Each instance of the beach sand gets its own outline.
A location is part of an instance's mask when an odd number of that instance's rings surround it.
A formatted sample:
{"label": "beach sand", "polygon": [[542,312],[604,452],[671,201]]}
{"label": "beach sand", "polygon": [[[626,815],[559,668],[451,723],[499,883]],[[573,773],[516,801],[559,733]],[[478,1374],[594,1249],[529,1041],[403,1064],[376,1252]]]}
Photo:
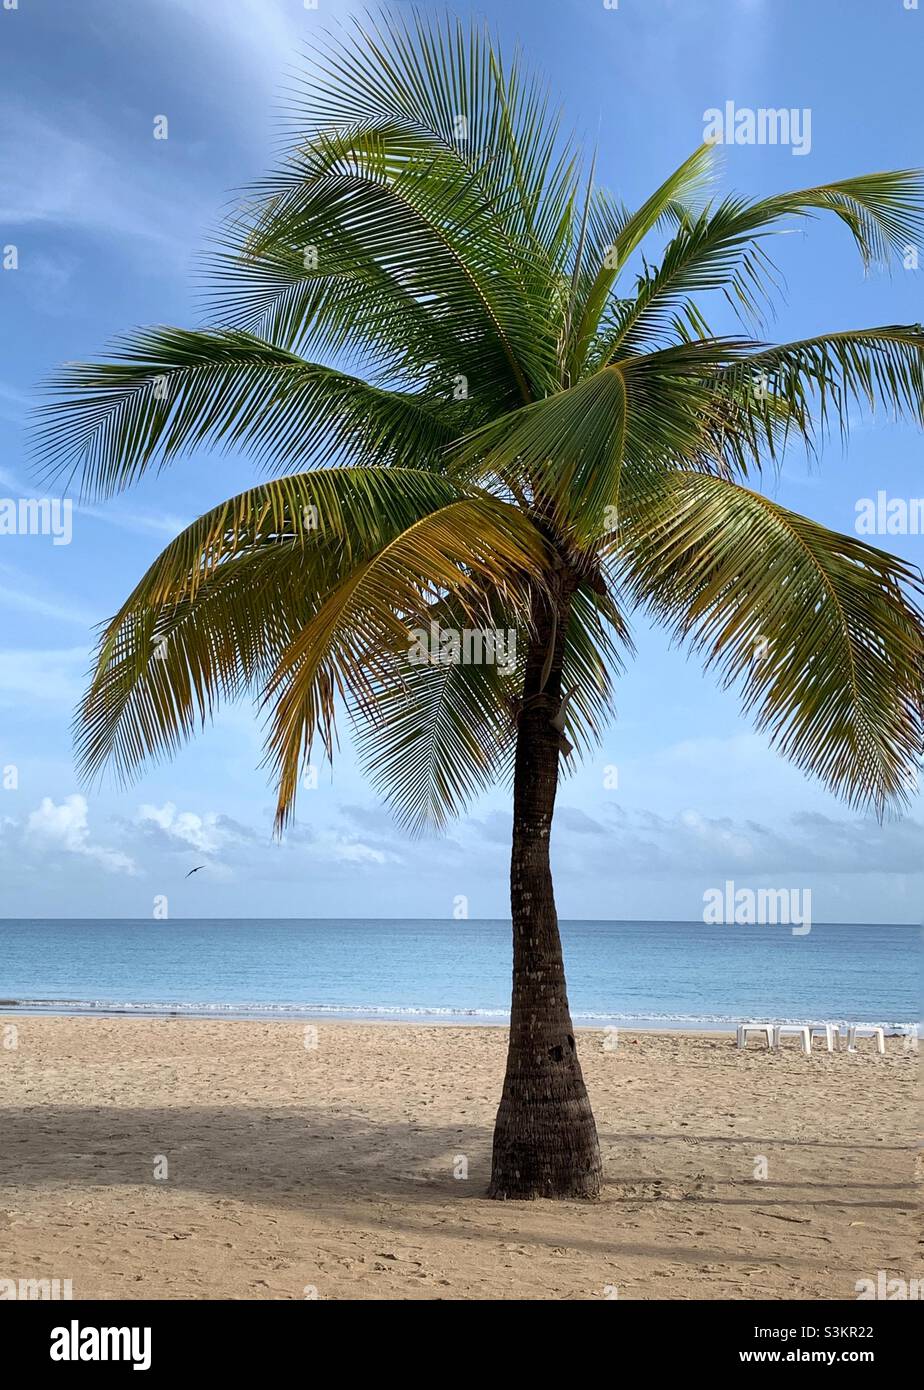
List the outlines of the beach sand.
{"label": "beach sand", "polygon": [[292,1299],[315,1295],[322,1299],[778,1299],[854,1299],[857,1279],[922,1275],[914,1171],[918,1131],[917,1058],[893,1038],[882,1058],[866,1043],[857,1055],[738,1053],[730,1036],[620,1032],[616,1051],[604,1051],[600,1032],[581,1031],[579,1047],[599,1129],[607,1176],[600,1203],[497,1203],[486,1200],[492,1126],[503,1077],[504,1029],[318,1023],[317,1048],[307,1049],[300,1023],[6,1016],[0,1028],[16,1027],[0,1057],[0,1278],[71,1278],[74,1297]]}

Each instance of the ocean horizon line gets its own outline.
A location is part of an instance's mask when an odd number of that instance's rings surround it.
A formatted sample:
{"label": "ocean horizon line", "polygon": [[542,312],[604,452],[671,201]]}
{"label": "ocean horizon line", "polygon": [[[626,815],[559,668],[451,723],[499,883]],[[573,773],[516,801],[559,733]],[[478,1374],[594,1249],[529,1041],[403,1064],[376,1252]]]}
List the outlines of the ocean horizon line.
{"label": "ocean horizon line", "polygon": [[[388,924],[413,923],[459,923],[511,925],[511,917],[474,917],[460,918],[437,916],[413,916],[402,914],[391,916],[360,915],[347,917],[335,916],[297,916],[293,915],[257,916],[251,914],[227,915],[213,916],[171,916],[167,918],[112,916],[84,916],[0,917],[0,923],[32,924],[45,922],[64,923],[117,922],[123,924],[163,925],[168,922],[174,924],[183,922],[198,923],[245,922],[253,924],[285,922],[339,924],[380,922]],[[559,916],[559,925],[576,924],[652,926],[710,926],[697,918],[612,918]],[[811,925],[822,927],[854,927],[859,926],[924,929],[924,921],[870,921],[864,918],[852,920],[816,920]],[[750,924],[728,923],[729,927]],[[757,926],[773,926],[769,923]]]}

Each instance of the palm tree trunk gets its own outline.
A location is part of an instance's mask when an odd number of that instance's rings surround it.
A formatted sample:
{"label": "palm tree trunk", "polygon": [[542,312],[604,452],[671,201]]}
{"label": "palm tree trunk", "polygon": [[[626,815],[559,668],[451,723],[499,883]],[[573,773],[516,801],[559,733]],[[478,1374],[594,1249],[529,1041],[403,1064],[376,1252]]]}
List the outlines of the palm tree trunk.
{"label": "palm tree trunk", "polygon": [[[594,1198],[600,1194],[602,1171],[596,1127],[582,1076],[568,1002],[549,857],[550,832],[557,786],[560,751],[559,733],[551,724],[561,705],[561,663],[572,592],[565,582],[554,613],[549,603],[539,600],[535,634],[529,652],[518,730],[515,766],[511,894],[513,929],[513,989],[506,1075],[494,1133],[492,1177],[488,1195],[497,1198]],[[553,658],[543,685],[550,647]]]}

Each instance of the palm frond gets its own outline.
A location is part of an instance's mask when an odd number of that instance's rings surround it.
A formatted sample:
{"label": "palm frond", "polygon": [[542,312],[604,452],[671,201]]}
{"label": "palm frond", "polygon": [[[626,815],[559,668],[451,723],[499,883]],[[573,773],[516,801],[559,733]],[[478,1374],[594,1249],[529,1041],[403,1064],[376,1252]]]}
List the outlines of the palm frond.
{"label": "palm frond", "polygon": [[[529,636],[517,612],[497,594],[486,597],[486,627],[509,635],[505,661],[407,663],[406,651],[394,656],[386,676],[378,681],[373,694],[353,711],[356,742],[368,777],[401,822],[413,833],[442,828],[461,813],[483,789],[512,777],[517,715]],[[609,595],[597,594],[585,583],[573,594],[561,685],[568,698],[563,731],[579,757],[598,742],[612,709],[612,674],[623,669],[623,653],[632,646],[623,616]],[[440,632],[465,629],[466,617],[455,595],[449,595],[432,606],[430,618]]]}
{"label": "palm frond", "polygon": [[583,279],[578,298],[580,306],[568,352],[568,380],[574,380],[578,375],[618,277],[631,255],[650,232],[667,218],[702,195],[713,177],[714,148],[705,143],[694,151],[635,212],[629,213],[604,197],[593,201],[591,225],[593,235],[586,259],[587,274]]}
{"label": "palm frond", "polygon": [[[577,168],[572,146],[562,138],[542,80],[524,73],[518,59],[508,66],[484,29],[450,20],[429,22],[417,17],[409,24],[360,20],[333,45],[318,44],[311,69],[296,84],[289,115],[290,143],[280,167],[250,187],[245,205],[227,223],[215,267],[221,287],[210,303],[220,321],[277,335],[312,355],[341,340],[353,309],[352,346],[364,349],[376,370],[405,370],[411,359],[406,338],[430,324],[431,347],[445,372],[452,365],[450,333],[455,335],[457,371],[468,374],[467,361],[503,405],[503,376],[522,401],[542,392],[554,376],[560,313],[559,278],[567,272]],[[315,263],[308,269],[299,264],[306,246],[313,249]]]}
{"label": "palm frond", "polygon": [[652,476],[678,466],[716,468],[724,465],[716,443],[730,422],[727,402],[715,388],[715,377],[745,356],[751,344],[740,339],[699,340],[613,363],[567,389],[476,429],[451,450],[451,459],[462,474],[498,479],[550,509],[557,527],[579,548],[595,548],[610,527],[606,519],[620,510],[626,493],[646,486]]}
{"label": "palm frond", "polygon": [[266,700],[272,707],[266,753],[278,782],[276,826],[282,829],[291,815],[301,767],[309,753],[316,730],[332,721],[334,691],[338,690],[356,707],[372,701],[375,683],[388,679],[396,656],[409,651],[409,632],[428,624],[432,599],[444,592],[453,593],[472,630],[490,623],[490,596],[498,590],[528,628],[531,592],[544,583],[545,545],[537,529],[516,510],[484,495],[454,502],[415,523],[332,589],[282,656],[266,687]]}
{"label": "palm frond", "polygon": [[[268,257],[298,256],[307,245],[316,249],[319,268],[358,272],[365,281],[367,265],[377,266],[379,295],[391,283],[399,291],[385,298],[383,306],[401,304],[409,293],[437,324],[455,323],[463,357],[467,343],[480,343],[522,401],[531,397],[530,376],[542,376],[541,347],[549,341],[548,329],[536,313],[535,294],[525,294],[521,276],[527,269],[528,257],[516,253],[499,230],[464,164],[442,149],[421,149],[406,131],[387,128],[320,136],[308,150],[299,150],[254,189],[260,199],[252,208],[240,259],[241,283],[246,287],[249,267]],[[314,301],[315,318],[297,326],[310,346],[313,325],[326,327],[332,305]],[[387,313],[377,319],[366,315],[366,336],[372,349],[387,327]]]}
{"label": "palm frond", "polygon": [[888,804],[907,801],[910,768],[917,765],[924,743],[924,584],[919,570],[856,538],[840,535],[741,486],[710,475],[677,473],[667,476],[623,523],[621,561],[626,584],[635,602],[649,610],[718,669],[725,685],[741,685],[744,707],[783,755],[857,807],[871,807],[881,814]]}
{"label": "palm frond", "polygon": [[763,443],[774,453],[781,419],[811,445],[816,435],[816,423],[824,430],[835,420],[843,436],[849,431],[852,408],[886,410],[893,419],[906,418],[924,427],[924,329],[919,325],[892,325],[836,332],[796,342],[762,347],[720,372],[717,388],[733,393],[753,427],[752,454],[758,461]]}
{"label": "palm frond", "polygon": [[758,322],[770,292],[776,288],[773,265],[761,244],[768,235],[780,232],[777,224],[787,218],[807,218],[822,210],[833,212],[850,229],[866,266],[874,259],[887,260],[892,252],[903,254],[909,243],[916,245],[924,232],[924,178],[919,170],[905,170],[864,176],[754,201],[727,197],[716,207],[706,207],[698,217],[681,216],[677,232],[664,251],[660,266],[644,275],[612,336],[606,360],[662,342],[672,325],[673,316],[688,303],[688,296],[720,289],[735,309],[746,318]]}
{"label": "palm frond", "polygon": [[920,168],[878,172],[837,181],[807,189],[776,195],[752,205],[749,216],[756,226],[758,218],[765,223],[790,215],[801,217],[812,216],[815,211],[829,211],[839,218],[850,230],[865,265],[875,261],[888,262],[893,254],[900,258],[906,252],[908,243],[918,244],[924,231],[924,172]]}
{"label": "palm frond", "polygon": [[298,80],[290,110],[290,128],[297,143],[307,145],[321,132],[343,128],[355,122],[393,122],[420,133],[461,160],[504,225],[511,240],[521,248],[547,250],[557,229],[562,257],[568,246],[560,219],[576,188],[577,158],[573,142],[562,135],[560,114],[551,104],[547,82],[526,70],[518,53],[508,63],[485,25],[446,17],[429,19],[416,12],[409,21],[358,19],[333,42],[314,46],[312,67]]}
{"label": "palm frond", "polygon": [[[357,468],[321,470],[265,483],[209,511],[165,548],[103,632],[94,677],[78,718],[78,762],[85,774],[95,776],[109,762],[124,781],[135,775],[143,760],[174,752],[222,701],[245,695],[261,699],[267,684],[330,596],[388,552],[388,547],[430,516],[451,517],[470,530],[472,551],[482,522],[500,546],[497,573],[513,554],[538,570],[532,531],[493,498],[459,489],[444,478],[423,470]],[[405,617],[425,606],[430,581],[421,570],[419,591],[405,614],[395,594],[391,609],[380,594],[380,615],[387,612],[393,633],[401,632]],[[331,707],[323,705],[324,735],[329,746]],[[462,573],[450,578],[466,587],[473,581]]]}
{"label": "palm frond", "polygon": [[40,409],[34,439],[47,478],[80,473],[84,494],[104,498],[132,485],[150,468],[160,469],[180,454],[196,448],[243,449],[266,469],[343,460],[375,466],[436,464],[466,415],[465,402],[440,401],[382,388],[326,366],[306,361],[284,349],[243,332],[227,330],[193,331],[162,327],[139,332],[122,342],[110,363],[67,365],[47,385],[55,398]]}

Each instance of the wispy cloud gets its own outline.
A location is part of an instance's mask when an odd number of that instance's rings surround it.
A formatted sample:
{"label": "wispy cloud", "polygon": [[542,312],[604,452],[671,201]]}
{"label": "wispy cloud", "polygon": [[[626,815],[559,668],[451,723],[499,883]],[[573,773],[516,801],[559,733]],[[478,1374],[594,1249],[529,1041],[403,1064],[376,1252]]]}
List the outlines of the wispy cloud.
{"label": "wispy cloud", "polygon": [[84,628],[91,628],[99,621],[100,615],[81,608],[72,602],[43,598],[32,593],[0,585],[0,607],[34,613],[60,622]]}
{"label": "wispy cloud", "polygon": [[[178,262],[186,267],[191,248],[210,214],[207,204],[200,204],[194,178],[167,172],[152,137],[149,164],[135,163],[130,180],[126,180],[123,159],[114,132],[90,124],[76,111],[58,125],[34,112],[7,107],[0,109],[5,136],[0,156],[0,223],[10,228],[46,227],[75,229],[124,244],[157,247],[160,254],[147,260],[155,272],[168,252],[174,270]],[[28,250],[21,250],[21,274],[28,270]]]}
{"label": "wispy cloud", "polygon": [[[127,508],[115,500],[105,506],[78,505],[73,509],[76,516],[86,518],[133,533],[151,535],[173,539],[189,525],[189,520],[174,513]],[[9,494],[19,498],[48,497],[48,492],[39,490],[7,470],[0,468],[0,484]]]}
{"label": "wispy cloud", "polygon": [[0,648],[0,705],[28,708],[33,702],[71,708],[82,692],[83,677],[88,665],[88,653],[85,646],[58,649],[35,650]]}
{"label": "wispy cloud", "polygon": [[172,513],[160,513],[129,510],[114,506],[104,508],[93,506],[81,506],[76,509],[77,516],[83,516],[128,531],[173,539],[190,524],[187,519]]}
{"label": "wispy cloud", "polygon": [[[401,862],[401,856],[391,844],[395,835],[358,835],[346,827],[327,822],[320,830],[306,824],[293,829],[281,843],[273,841],[267,827],[260,831],[248,827],[219,812],[199,812],[180,809],[169,800],[161,805],[145,804],[139,808],[136,824],[149,842],[167,851],[194,851],[198,857],[206,856],[211,869],[245,870],[250,874],[260,874],[277,868],[282,860],[290,863],[294,860],[336,873],[343,866],[365,866],[377,868]],[[355,819],[352,807],[347,819]]]}
{"label": "wispy cloud", "polygon": [[46,851],[58,850],[92,860],[109,873],[137,874],[138,870],[134,860],[123,852],[97,843],[90,838],[87,798],[79,794],[73,794],[57,805],[50,797],[43,798],[39,808],[30,814],[26,827],[26,841]]}
{"label": "wispy cloud", "polygon": [[[0,383],[0,417],[14,423],[20,423],[25,419],[31,400],[27,393],[15,387]],[[4,482],[5,475],[4,471],[0,469],[0,483]]]}
{"label": "wispy cloud", "polygon": [[923,826],[911,817],[880,824],[868,818],[841,819],[816,813],[794,814],[788,822],[769,825],[754,819],[707,816],[692,808],[670,817],[642,811],[628,811],[616,806],[604,809],[599,818],[600,852],[592,859],[582,847],[583,870],[610,874],[615,863],[621,873],[647,876],[712,874],[731,876],[744,870],[752,874],[924,874],[920,849]]}
{"label": "wispy cloud", "polygon": [[[337,20],[351,13],[347,0],[322,0],[317,9],[309,10],[298,0],[236,0],[232,6],[225,0],[167,0],[167,5],[187,23],[196,23],[208,31],[211,42],[222,44],[225,50],[245,63],[252,80],[255,67],[260,70],[264,81],[275,89],[281,87],[290,68],[299,64],[306,43],[321,31],[329,28],[331,19]],[[253,93],[262,102],[264,92]]]}

